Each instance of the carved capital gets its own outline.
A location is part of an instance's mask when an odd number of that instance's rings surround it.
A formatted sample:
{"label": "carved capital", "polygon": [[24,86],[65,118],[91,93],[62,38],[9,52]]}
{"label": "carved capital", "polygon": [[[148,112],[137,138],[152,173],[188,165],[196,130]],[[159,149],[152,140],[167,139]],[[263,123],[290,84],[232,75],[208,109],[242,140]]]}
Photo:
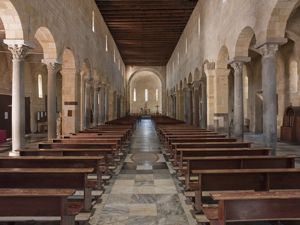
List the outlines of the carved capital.
{"label": "carved capital", "polygon": [[235,72],[235,74],[242,74],[243,72],[243,68],[244,62],[239,61],[235,61],[231,63],[231,65],[233,68]]}
{"label": "carved capital", "polygon": [[200,81],[194,81],[193,84],[193,86],[195,90],[199,90],[201,83]]}
{"label": "carved capital", "polygon": [[261,53],[263,57],[275,57],[276,55],[277,50],[278,52],[278,44],[272,44],[274,43],[270,44],[267,43],[265,44],[261,47],[260,46],[259,50]]}
{"label": "carved capital", "polygon": [[24,60],[27,55],[30,48],[30,47],[25,45],[19,44],[10,44],[12,45],[8,45],[8,49],[12,54],[14,60]]}
{"label": "carved capital", "polygon": [[48,70],[48,74],[57,74],[62,68],[62,64],[56,61],[52,60],[48,60],[45,59],[41,61],[46,65]]}

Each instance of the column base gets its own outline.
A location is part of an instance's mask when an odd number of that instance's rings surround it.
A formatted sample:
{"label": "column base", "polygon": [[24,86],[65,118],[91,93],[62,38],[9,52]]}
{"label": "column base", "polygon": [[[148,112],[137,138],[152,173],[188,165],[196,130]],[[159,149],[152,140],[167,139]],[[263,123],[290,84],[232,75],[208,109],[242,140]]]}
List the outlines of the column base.
{"label": "column base", "polygon": [[10,151],[9,154],[9,156],[13,156],[11,157],[16,156],[20,156],[20,153],[15,151]]}

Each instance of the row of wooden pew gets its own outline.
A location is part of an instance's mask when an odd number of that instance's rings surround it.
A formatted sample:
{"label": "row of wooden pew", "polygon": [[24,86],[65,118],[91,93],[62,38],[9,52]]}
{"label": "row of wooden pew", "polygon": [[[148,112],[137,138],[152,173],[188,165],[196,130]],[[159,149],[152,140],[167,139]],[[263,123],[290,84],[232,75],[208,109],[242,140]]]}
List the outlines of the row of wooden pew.
{"label": "row of wooden pew", "polygon": [[160,123],[161,120],[155,120],[157,132],[162,143],[165,147],[168,158],[176,172],[178,180],[182,183],[186,197],[192,202],[194,209],[193,214],[200,224],[224,225],[229,222],[272,221],[300,220],[300,169],[295,167],[295,161],[300,156],[272,156],[269,148],[253,148],[249,142],[240,141],[234,138],[229,138],[225,135],[183,124],[180,122],[176,124],[173,119],[164,118],[164,122]]}
{"label": "row of wooden pew", "polygon": [[101,196],[105,188],[104,184],[109,181],[120,161],[126,154],[126,146],[134,129],[135,119],[131,117],[130,123],[124,124],[124,119],[120,119],[120,124],[115,121],[111,124],[107,124],[85,130],[75,134],[71,134],[62,138],[39,143],[37,149],[27,148],[19,150],[20,156],[16,157],[0,157],[0,220],[5,222],[42,219],[45,220],[60,219],[62,225],[74,225],[75,221],[82,222],[86,222],[90,216],[93,204],[101,200]]}

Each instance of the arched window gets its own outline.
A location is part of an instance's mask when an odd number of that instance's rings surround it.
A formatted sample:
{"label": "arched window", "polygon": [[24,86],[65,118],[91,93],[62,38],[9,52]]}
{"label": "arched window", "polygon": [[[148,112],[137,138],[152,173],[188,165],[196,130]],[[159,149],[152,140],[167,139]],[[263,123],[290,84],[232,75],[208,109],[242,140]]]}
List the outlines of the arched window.
{"label": "arched window", "polygon": [[186,55],[188,52],[188,39],[186,37],[186,45],[185,48],[186,46],[185,51]]}
{"label": "arched window", "polygon": [[133,101],[136,102],[136,89],[134,87],[133,94]]}
{"label": "arched window", "polygon": [[156,91],[156,101],[159,101],[159,92],[157,88]]}
{"label": "arched window", "polygon": [[105,47],[107,53],[108,51],[108,36],[106,34],[105,39]]}
{"label": "arched window", "polygon": [[145,89],[145,102],[148,102],[148,89]]}
{"label": "arched window", "polygon": [[92,31],[95,32],[95,13],[96,12],[92,11]]}
{"label": "arched window", "polygon": [[38,76],[38,96],[39,98],[43,98],[43,83],[42,76],[40,73]]}
{"label": "arched window", "polygon": [[116,62],[116,57],[115,48],[113,53],[114,63]]}

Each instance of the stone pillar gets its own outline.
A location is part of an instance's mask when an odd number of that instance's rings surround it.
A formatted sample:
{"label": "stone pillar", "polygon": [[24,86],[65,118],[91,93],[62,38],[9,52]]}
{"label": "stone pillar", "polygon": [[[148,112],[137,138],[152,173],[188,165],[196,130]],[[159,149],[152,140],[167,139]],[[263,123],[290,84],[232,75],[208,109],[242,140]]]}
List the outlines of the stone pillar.
{"label": "stone pillar", "polygon": [[94,100],[93,109],[93,127],[96,127],[98,124],[99,106],[98,102],[99,100],[99,93],[100,89],[97,82],[96,83],[94,86],[94,91],[93,102]]}
{"label": "stone pillar", "polygon": [[173,118],[177,118],[178,116],[177,117],[177,112],[176,112],[178,105],[177,107],[176,95],[174,92],[171,96],[172,100],[171,107],[172,107],[171,109],[172,113],[171,114]]}
{"label": "stone pillar", "polygon": [[273,154],[275,154],[277,139],[277,94],[276,89],[277,85],[276,78],[276,53],[278,49],[278,44],[265,44],[260,48],[262,55],[262,76],[263,98],[263,129],[265,145],[267,147],[271,147],[273,151]]}
{"label": "stone pillar", "polygon": [[91,99],[90,97],[91,95],[92,79],[89,75],[86,79],[85,84],[85,90],[84,99],[85,97],[84,114],[85,128],[90,128],[91,126],[90,122],[91,118],[90,114],[91,112]]}
{"label": "stone pillar", "polygon": [[101,110],[101,124],[104,124],[105,120],[105,87],[103,84],[101,87],[100,97],[101,95],[101,108],[100,106]]}
{"label": "stone pillar", "polygon": [[[174,95],[175,95],[175,106],[176,108],[175,113],[176,117],[175,118],[179,120],[183,119],[182,118],[182,110],[184,113],[184,107],[182,100],[182,97],[184,97],[181,92],[181,90],[177,90]],[[183,116],[184,114],[183,112]]]}
{"label": "stone pillar", "polygon": [[201,88],[201,108],[200,113],[201,111],[201,116],[200,127],[204,129],[207,128],[207,116],[208,106],[207,101],[208,103],[207,94],[207,87],[206,80],[202,80],[200,84]]}
{"label": "stone pillar", "polygon": [[234,128],[233,133],[236,138],[238,138],[243,139],[244,131],[243,133],[244,127],[244,116],[243,91],[243,70],[244,62],[239,61],[235,61],[231,63],[231,65],[234,69],[234,117],[233,122]]}
{"label": "stone pillar", "polygon": [[200,97],[199,89],[200,87],[200,83],[201,82],[198,81],[194,82],[193,87],[194,85],[194,124],[195,126],[199,126],[200,124],[199,116],[200,112],[199,108],[200,100],[199,101]]}
{"label": "stone pillar", "polygon": [[47,97],[47,108],[48,128],[48,139],[54,139],[58,136],[56,135],[57,129],[57,101],[56,97],[57,91],[57,84],[56,86],[57,80],[57,74],[61,68],[61,64],[53,60],[44,59],[43,62],[47,66],[48,74],[48,81],[47,92],[48,90]]}
{"label": "stone pillar", "polygon": [[8,45],[8,48],[11,53],[13,57],[12,62],[13,66],[12,71],[12,151],[8,154],[11,156],[17,156],[20,154],[16,150],[23,148],[25,144],[25,93],[24,88],[25,90],[24,83],[24,60],[27,54],[30,47],[24,44],[24,41],[17,42],[9,40],[5,40],[4,43]]}
{"label": "stone pillar", "polygon": [[185,91],[185,122],[188,124],[192,124],[192,95],[191,84],[188,84],[186,88],[184,89]]}
{"label": "stone pillar", "polygon": [[99,88],[98,97],[98,120],[97,124],[100,125],[102,124],[102,120],[103,108],[103,103],[102,96],[103,88],[100,84]]}
{"label": "stone pillar", "polygon": [[105,91],[105,121],[109,121],[109,86],[106,86]]}
{"label": "stone pillar", "polygon": [[81,75],[80,90],[80,97],[81,101],[80,108],[80,130],[84,130],[86,128],[85,125],[85,79],[86,81],[85,77],[85,73],[83,72],[81,72],[80,75]]}
{"label": "stone pillar", "polygon": [[183,110],[184,108],[183,113],[184,117],[183,115],[183,119],[187,124],[188,120],[188,116],[187,109],[188,108],[187,101],[188,103],[187,98],[187,88],[183,88],[183,101],[184,99],[183,104]]}

